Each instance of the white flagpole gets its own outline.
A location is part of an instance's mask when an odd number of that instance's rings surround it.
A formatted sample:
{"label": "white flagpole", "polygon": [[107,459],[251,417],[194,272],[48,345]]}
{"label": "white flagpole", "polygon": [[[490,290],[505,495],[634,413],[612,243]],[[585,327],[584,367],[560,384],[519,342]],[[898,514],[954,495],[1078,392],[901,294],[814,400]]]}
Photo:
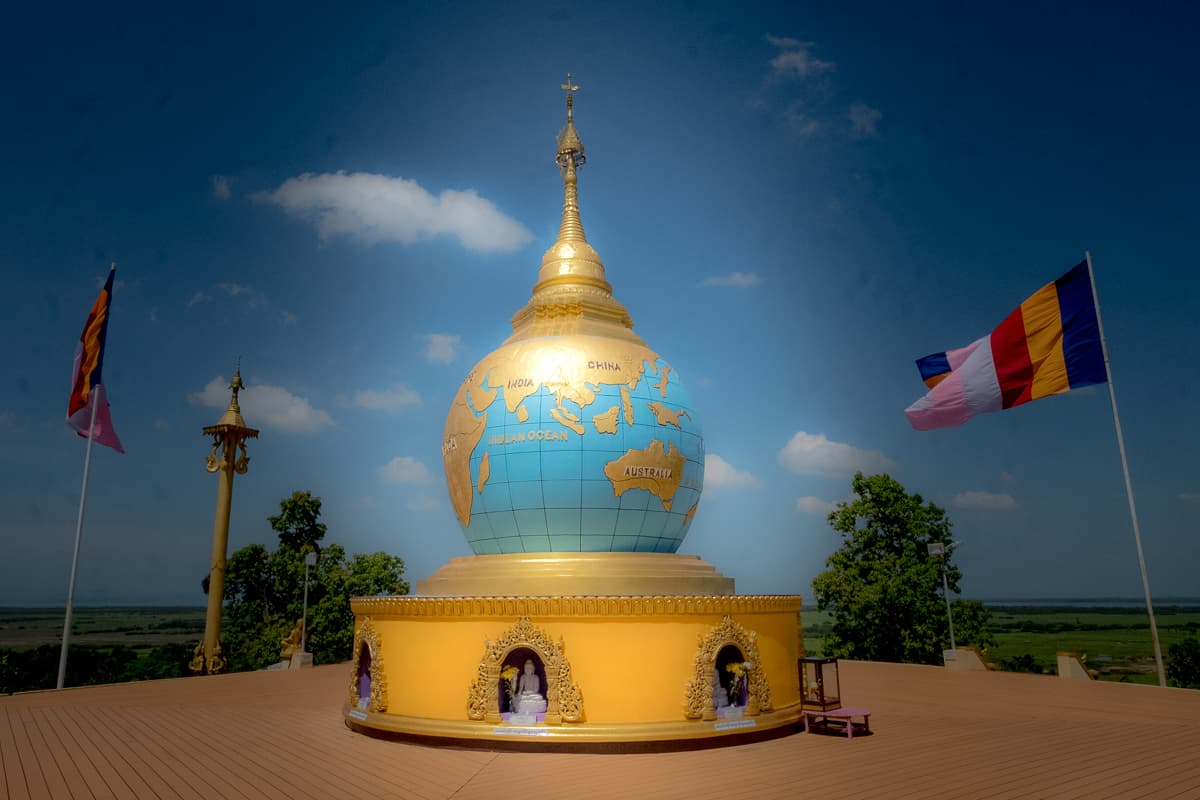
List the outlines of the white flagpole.
{"label": "white flagpole", "polygon": [[1150,592],[1147,571],[1140,534],[1140,530],[1131,482],[1122,430],[1119,419],[1115,392],[1101,315],[1090,251],[1085,252],[1101,343],[1108,384],[1117,440],[1124,476],[1125,485],[1148,614],[1160,687],[1166,687],[1165,674],[1160,642]]}
{"label": "white flagpole", "polygon": [[87,489],[96,418],[99,403],[104,401],[101,392],[97,393],[93,386],[92,410],[87,443],[83,476],[70,578],[57,680],[57,689],[64,688],[67,659],[72,622],[73,602],[81,540]]}

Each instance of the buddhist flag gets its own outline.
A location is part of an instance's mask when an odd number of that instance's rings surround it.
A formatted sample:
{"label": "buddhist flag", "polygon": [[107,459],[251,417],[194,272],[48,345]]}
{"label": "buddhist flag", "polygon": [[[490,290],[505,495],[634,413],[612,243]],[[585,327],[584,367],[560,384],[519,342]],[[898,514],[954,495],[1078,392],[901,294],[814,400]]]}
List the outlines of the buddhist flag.
{"label": "buddhist flag", "polygon": [[85,438],[89,438],[89,425],[93,423],[90,439],[124,454],[123,448],[113,428],[102,382],[102,369],[108,322],[115,272],[114,265],[90,312],[76,349],[72,387],[67,415],[67,424]]}
{"label": "buddhist flag", "polygon": [[1039,290],[1012,312],[992,333],[962,348],[934,354],[917,360],[918,369],[930,392],[904,411],[913,429],[928,430],[956,426],[979,414],[998,411],[1080,387],[1107,382],[1107,372],[1088,264],[1086,260]]}

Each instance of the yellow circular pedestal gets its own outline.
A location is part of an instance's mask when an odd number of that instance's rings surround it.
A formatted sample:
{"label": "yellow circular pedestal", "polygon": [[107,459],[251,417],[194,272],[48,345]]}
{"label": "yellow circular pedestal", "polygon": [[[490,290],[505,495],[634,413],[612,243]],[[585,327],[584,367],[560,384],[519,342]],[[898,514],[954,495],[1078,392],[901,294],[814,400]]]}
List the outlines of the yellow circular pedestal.
{"label": "yellow circular pedestal", "polygon": [[[351,726],[398,733],[463,739],[604,742],[684,740],[762,731],[794,723],[801,718],[797,661],[803,654],[799,596],[711,594],[529,594],[503,596],[412,596],[357,598],[351,602],[356,618],[355,652],[343,713]],[[544,719],[536,722],[503,714],[505,685],[499,670],[516,650],[531,651],[544,665],[548,706]],[[614,569],[629,576],[632,556],[663,554],[575,554],[579,563],[563,566],[572,554],[542,554],[530,564],[558,563],[555,573],[574,571],[583,583],[599,580],[595,573]],[[713,703],[713,669],[734,654],[746,668],[744,700],[741,709],[718,710]],[[685,555],[660,561],[668,585]],[[526,567],[531,573],[514,581],[532,589],[538,567]],[[644,589],[655,585],[652,574],[639,578]],[[546,585],[562,583],[553,575]]]}

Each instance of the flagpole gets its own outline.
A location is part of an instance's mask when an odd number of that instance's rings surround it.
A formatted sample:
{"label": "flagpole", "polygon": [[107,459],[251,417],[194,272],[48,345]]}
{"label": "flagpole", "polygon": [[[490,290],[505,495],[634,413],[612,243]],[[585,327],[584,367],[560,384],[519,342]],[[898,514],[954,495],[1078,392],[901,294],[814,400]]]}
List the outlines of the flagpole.
{"label": "flagpole", "polygon": [[1106,373],[1118,446],[1124,475],[1124,479],[1148,615],[1160,687],[1166,687],[1165,674],[1160,642],[1153,608],[1134,497],[1118,410],[1106,341],[1103,330],[1102,318],[1090,252],[1085,250],[1085,258],[1087,263]]}
{"label": "flagpole", "polygon": [[78,510],[77,525],[71,569],[67,602],[56,688],[61,690],[64,686],[73,611],[73,598],[76,580],[88,481],[98,405],[103,401],[102,393],[95,393],[96,387],[92,387],[93,394],[91,420],[89,425],[80,501]]}

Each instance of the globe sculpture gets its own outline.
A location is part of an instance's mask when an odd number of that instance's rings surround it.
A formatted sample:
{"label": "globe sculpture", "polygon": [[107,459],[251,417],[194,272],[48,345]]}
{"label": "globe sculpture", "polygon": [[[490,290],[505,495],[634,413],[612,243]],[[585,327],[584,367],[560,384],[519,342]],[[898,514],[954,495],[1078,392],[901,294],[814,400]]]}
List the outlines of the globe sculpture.
{"label": "globe sculpture", "polygon": [[703,485],[704,451],[701,430],[693,404],[676,371],[636,335],[628,311],[614,299],[600,258],[585,236],[577,204],[577,169],[586,161],[568,95],[568,121],[559,137],[557,160],[566,181],[563,217],[557,241],[545,254],[530,301],[512,320],[514,332],[503,345],[480,361],[461,384],[449,412],[443,443],[444,467],[452,505],[469,543],[476,555],[531,552],[676,552],[695,514]]}
{"label": "globe sculpture", "polygon": [[[414,595],[354,597],[355,635],[343,714],[355,730],[546,749],[566,743],[635,742],[736,738],[794,724],[803,716],[796,663],[804,654],[798,595],[737,595],[733,579],[697,555],[677,552],[698,508],[704,477],[704,446],[695,406],[673,367],[635,333],[629,312],[614,297],[599,255],[585,237],[578,206],[577,174],[586,157],[572,118],[575,86],[567,75],[567,124],[558,138],[556,161],[563,177],[565,197],[557,240],[546,250],[529,300],[512,318],[512,334],[469,372],[455,392],[441,446],[449,496],[474,555],[456,556],[416,584]],[[746,547],[759,547],[748,530],[736,530]],[[429,667],[413,682],[413,663]]]}

